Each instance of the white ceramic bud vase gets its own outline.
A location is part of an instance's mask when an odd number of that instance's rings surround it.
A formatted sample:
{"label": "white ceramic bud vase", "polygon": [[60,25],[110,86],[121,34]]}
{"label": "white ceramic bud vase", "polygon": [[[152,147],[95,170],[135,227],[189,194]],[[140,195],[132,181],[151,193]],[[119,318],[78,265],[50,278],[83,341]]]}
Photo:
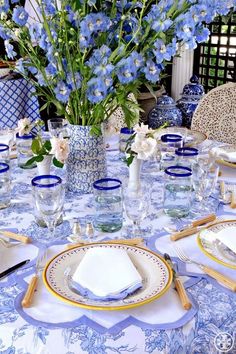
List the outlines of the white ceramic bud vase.
{"label": "white ceramic bud vase", "polygon": [[50,174],[50,170],[52,162],[52,155],[48,155],[44,156],[44,157],[43,161],[39,162],[37,162],[37,165],[38,175],[48,175]]}
{"label": "white ceramic bud vase", "polygon": [[138,190],[141,184],[140,177],[141,170],[142,164],[142,160],[135,157],[134,158],[130,166],[129,167],[129,178],[128,187],[129,189]]}

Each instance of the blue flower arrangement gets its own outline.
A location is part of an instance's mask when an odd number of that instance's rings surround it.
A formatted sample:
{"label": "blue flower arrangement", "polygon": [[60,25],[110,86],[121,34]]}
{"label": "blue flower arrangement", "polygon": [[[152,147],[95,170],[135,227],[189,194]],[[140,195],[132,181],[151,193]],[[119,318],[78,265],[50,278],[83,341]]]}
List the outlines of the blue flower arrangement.
{"label": "blue flower arrangement", "polygon": [[159,81],[166,64],[179,53],[180,47],[195,48],[198,42],[207,41],[210,32],[204,25],[211,22],[216,15],[225,15],[236,8],[236,0],[181,0],[139,1],[117,0],[36,0],[36,6],[31,5],[35,12],[34,20],[21,5],[17,4],[18,0],[11,0],[11,9],[9,0],[2,0],[0,6],[0,35],[4,40],[8,59],[15,59],[16,53],[14,44],[16,41],[21,57],[16,63],[15,69],[25,77],[30,78],[36,88],[37,94],[46,97],[46,106],[52,103],[56,106],[59,113],[64,115],[71,124],[96,126],[108,118],[118,107],[122,107],[127,125],[131,126],[136,117],[138,105],[127,96],[132,93],[136,96],[141,85],[145,85],[150,89]]}

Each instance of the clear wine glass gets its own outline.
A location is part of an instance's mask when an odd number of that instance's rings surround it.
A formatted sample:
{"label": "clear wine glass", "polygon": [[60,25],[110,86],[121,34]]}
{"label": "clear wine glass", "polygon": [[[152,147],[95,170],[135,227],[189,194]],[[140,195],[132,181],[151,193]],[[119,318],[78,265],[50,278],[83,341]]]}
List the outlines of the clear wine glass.
{"label": "clear wine glass", "polygon": [[49,119],[47,123],[48,123],[48,129],[51,136],[60,137],[67,137],[68,135],[66,123],[66,120],[58,117],[59,118],[53,118]]}
{"label": "clear wine glass", "polygon": [[141,227],[141,223],[145,218],[148,214],[150,203],[150,194],[147,188],[141,187],[137,190],[135,190],[127,188],[124,192],[124,205],[127,216],[132,222],[132,236],[135,237],[140,237],[144,236],[144,231]]}
{"label": "clear wine glass", "polygon": [[208,211],[208,208],[206,207],[206,203],[211,194],[214,192],[216,185],[218,179],[219,167],[215,162],[208,160],[208,164],[206,161],[204,164],[198,162],[192,166],[192,180],[193,186],[195,193],[196,198],[200,203],[200,209],[198,205],[198,212],[204,211]]}
{"label": "clear wine glass", "polygon": [[49,232],[45,233],[43,238],[39,240],[44,245],[46,250],[48,243],[53,240],[55,231],[56,224],[62,213],[63,209],[65,190],[60,177],[53,175],[40,175],[32,179],[33,196],[35,201],[36,208],[42,218],[47,226]]}

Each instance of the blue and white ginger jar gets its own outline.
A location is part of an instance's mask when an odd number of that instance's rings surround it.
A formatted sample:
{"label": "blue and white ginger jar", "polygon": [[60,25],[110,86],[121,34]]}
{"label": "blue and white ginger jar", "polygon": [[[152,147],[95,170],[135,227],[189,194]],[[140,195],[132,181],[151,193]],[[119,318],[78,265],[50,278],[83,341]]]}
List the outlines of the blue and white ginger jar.
{"label": "blue and white ginger jar", "polygon": [[105,146],[103,136],[91,135],[91,127],[89,126],[69,125],[70,133],[70,143],[69,141],[70,150],[67,162],[67,186],[70,191],[84,193],[91,193],[93,190],[93,182],[99,179],[105,178],[107,173],[106,156]]}
{"label": "blue and white ginger jar", "polygon": [[163,95],[157,99],[156,106],[153,108],[149,114],[149,127],[155,129],[161,126],[165,123],[169,123],[169,126],[181,126],[182,124],[182,114],[180,110],[176,107],[176,103],[175,102],[171,97],[166,94]]}
{"label": "blue and white ginger jar", "polygon": [[191,127],[191,123],[194,111],[195,111],[200,101],[204,95],[205,93],[203,86],[199,84],[199,80],[197,76],[193,75],[190,80],[190,83],[185,85],[183,89],[182,98],[177,101],[177,107],[181,110],[183,118],[183,126],[189,128]]}

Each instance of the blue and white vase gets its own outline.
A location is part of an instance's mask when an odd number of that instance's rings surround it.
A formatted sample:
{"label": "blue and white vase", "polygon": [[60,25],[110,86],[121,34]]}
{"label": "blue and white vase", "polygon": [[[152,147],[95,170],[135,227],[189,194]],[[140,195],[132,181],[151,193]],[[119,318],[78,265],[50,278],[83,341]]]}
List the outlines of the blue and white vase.
{"label": "blue and white vase", "polygon": [[148,123],[150,128],[155,129],[161,127],[164,123],[168,123],[168,126],[181,126],[182,124],[182,114],[180,110],[176,107],[176,103],[175,102],[171,97],[166,94],[163,94],[162,96],[158,98],[156,102],[156,106],[150,111],[149,116]]}
{"label": "blue and white vase", "polygon": [[85,193],[91,193],[93,189],[93,182],[99,179],[106,177],[107,172],[106,161],[106,154],[104,140],[102,135],[100,136],[91,135],[91,126],[69,125],[70,133],[70,140],[69,144],[70,148],[70,152],[67,161],[67,186],[70,191]]}

